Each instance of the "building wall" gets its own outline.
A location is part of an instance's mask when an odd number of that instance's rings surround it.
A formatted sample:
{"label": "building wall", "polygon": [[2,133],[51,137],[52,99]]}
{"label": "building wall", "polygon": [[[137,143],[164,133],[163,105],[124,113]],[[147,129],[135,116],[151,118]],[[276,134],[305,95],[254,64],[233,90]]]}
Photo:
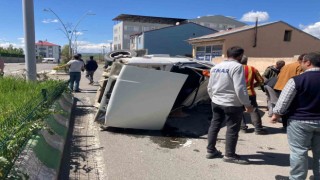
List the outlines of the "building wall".
{"label": "building wall", "polygon": [[119,22],[119,23],[113,26],[113,45],[112,50],[116,50],[120,48],[121,50],[122,42],[123,26],[123,22]]}
{"label": "building wall", "polygon": [[[256,47],[253,47],[254,37],[254,29],[249,30],[227,36],[225,40],[224,54],[226,54],[226,50],[230,47],[235,45],[239,45],[245,49],[245,54],[252,57],[291,57],[295,55],[313,51],[319,51],[320,47],[320,40],[310,35],[296,29],[281,22],[270,25],[263,26],[258,28],[257,45]],[[291,41],[284,41],[285,30],[292,30]]]}
{"label": "building wall", "polygon": [[148,31],[153,29],[157,29],[173,25],[168,24],[144,23],[138,22],[123,21],[113,26],[113,39],[114,49],[112,50],[125,49],[130,49],[130,35],[132,35],[141,32]]}
{"label": "building wall", "polygon": [[36,45],[36,56],[39,57],[43,57],[54,58],[58,60],[59,59],[60,59],[61,50],[60,46],[52,46],[40,45]]}
{"label": "building wall", "polygon": [[136,36],[137,40],[136,38],[137,46],[137,50],[141,49],[145,49],[144,42],[145,41],[144,34],[140,34],[142,35]]}
{"label": "building wall", "polygon": [[[278,57],[266,58],[252,57],[248,57],[248,65],[255,67],[261,74],[262,76],[262,74],[268,66],[275,65],[278,60],[282,60],[285,61],[286,64],[289,64],[297,61],[298,56],[293,56],[295,57]],[[213,62],[217,64],[226,59],[225,57],[216,57],[212,59],[212,63]]]}
{"label": "building wall", "polygon": [[153,31],[145,32],[144,35],[144,49],[148,49],[148,54],[170,54],[171,56],[180,55],[192,55],[192,46],[186,41],[187,39],[209,34],[217,31],[191,23],[188,24],[184,24],[173,27],[165,28]]}
{"label": "building wall", "polygon": [[[253,47],[254,43],[255,31],[254,29],[245,30],[237,33],[230,34],[213,39],[203,42],[193,43],[194,51],[199,46],[205,46],[217,44],[223,44],[223,56],[226,56],[226,52],[228,48],[236,45],[243,47],[247,56],[254,57],[292,57],[299,54],[320,50],[320,40],[308,34],[290,26],[282,22],[278,22],[273,24],[258,27],[257,34],[257,40],[256,47]],[[291,30],[292,32],[290,41],[284,41],[284,35],[286,30]]]}

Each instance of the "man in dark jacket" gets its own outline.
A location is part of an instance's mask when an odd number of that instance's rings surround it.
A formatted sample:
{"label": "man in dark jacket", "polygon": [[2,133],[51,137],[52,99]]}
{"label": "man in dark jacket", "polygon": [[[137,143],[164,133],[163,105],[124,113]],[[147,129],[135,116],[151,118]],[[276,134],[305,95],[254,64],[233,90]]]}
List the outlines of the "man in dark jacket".
{"label": "man in dark jacket", "polygon": [[92,57],[91,55],[89,61],[88,59],[85,65],[86,73],[86,78],[90,81],[89,84],[93,84],[94,83],[93,79],[94,73],[98,67],[98,66],[97,62],[93,59],[93,55]]}
{"label": "man in dark jacket", "polygon": [[281,60],[280,60],[276,62],[276,65],[274,65],[267,67],[265,71],[262,76],[264,79],[264,81],[266,81],[273,77],[277,77],[280,72],[281,68],[285,65],[285,61]]}
{"label": "man in dark jacket", "polygon": [[309,53],[302,58],[301,65],[301,69],[306,72],[302,74],[289,79],[281,93],[281,94],[273,111],[271,122],[276,123],[279,118],[285,114],[288,118],[288,122],[287,133],[290,150],[290,164],[291,170],[289,179],[306,179],[308,170],[308,149],[311,148],[313,155],[313,169],[314,179],[320,179],[320,134],[320,88],[319,84],[320,70],[320,55],[316,53]]}

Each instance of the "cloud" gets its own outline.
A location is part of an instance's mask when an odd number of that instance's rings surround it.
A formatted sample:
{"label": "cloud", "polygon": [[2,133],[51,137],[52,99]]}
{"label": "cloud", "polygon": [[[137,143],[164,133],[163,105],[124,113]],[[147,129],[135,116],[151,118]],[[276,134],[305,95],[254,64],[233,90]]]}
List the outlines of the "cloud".
{"label": "cloud", "polygon": [[44,19],[42,22],[46,24],[51,23],[57,23],[60,21],[57,19]]}
{"label": "cloud", "polygon": [[9,45],[11,45],[16,48],[23,48],[24,50],[24,38],[16,38],[20,41],[18,43],[14,42],[7,41],[6,38],[0,38],[0,47],[4,47],[5,48],[9,47]]}
{"label": "cloud", "polygon": [[320,38],[320,22],[316,22],[316,23],[308,25],[304,25],[300,24],[299,26],[301,30],[314,36],[318,38]]}
{"label": "cloud", "polygon": [[22,37],[17,39],[19,40],[21,44],[24,44],[25,43],[25,39]]}
{"label": "cloud", "polygon": [[251,11],[251,12],[246,13],[242,16],[241,21],[250,22],[255,22],[256,20],[257,17],[258,19],[258,21],[261,22],[267,21],[269,19],[269,15],[268,12],[257,11],[255,12]]}
{"label": "cloud", "polygon": [[80,31],[76,31],[74,34],[78,36],[85,34],[84,33]]}
{"label": "cloud", "polygon": [[85,41],[78,41],[77,43],[78,45],[77,49],[79,53],[102,53],[104,48],[104,52],[106,53],[110,51],[110,44],[108,43],[93,43]]}

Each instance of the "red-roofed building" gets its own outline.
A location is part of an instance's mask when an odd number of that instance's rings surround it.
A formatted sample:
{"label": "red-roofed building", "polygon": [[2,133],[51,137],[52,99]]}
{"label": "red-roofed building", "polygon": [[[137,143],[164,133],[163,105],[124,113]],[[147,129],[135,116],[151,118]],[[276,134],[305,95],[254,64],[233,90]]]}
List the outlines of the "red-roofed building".
{"label": "red-roofed building", "polygon": [[37,59],[42,58],[55,58],[57,60],[61,59],[60,58],[61,50],[61,46],[51,43],[47,41],[39,41],[35,43],[36,53],[36,55]]}

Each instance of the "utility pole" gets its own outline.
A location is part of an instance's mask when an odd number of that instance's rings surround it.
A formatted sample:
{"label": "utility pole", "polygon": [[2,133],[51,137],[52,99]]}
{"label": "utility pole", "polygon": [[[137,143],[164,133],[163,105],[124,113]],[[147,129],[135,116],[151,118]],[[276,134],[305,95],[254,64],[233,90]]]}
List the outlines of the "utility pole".
{"label": "utility pole", "polygon": [[37,76],[36,75],[36,66],[35,45],[35,38],[34,17],[34,5],[33,0],[22,0],[23,12],[24,33],[25,45],[25,61],[27,73],[27,80],[32,81],[36,81]]}
{"label": "utility pole", "polygon": [[69,50],[69,55],[71,58],[73,54],[72,49],[72,42],[74,35],[74,33],[80,23],[86,16],[91,15],[95,15],[95,14],[88,12],[87,12],[77,21],[76,25],[72,28],[68,28],[64,22],[62,20],[52,9],[48,8],[47,9],[43,9],[45,10],[43,11],[50,12],[55,15],[56,19],[57,17],[59,21],[63,27],[63,29],[60,29],[64,34],[68,40]]}

